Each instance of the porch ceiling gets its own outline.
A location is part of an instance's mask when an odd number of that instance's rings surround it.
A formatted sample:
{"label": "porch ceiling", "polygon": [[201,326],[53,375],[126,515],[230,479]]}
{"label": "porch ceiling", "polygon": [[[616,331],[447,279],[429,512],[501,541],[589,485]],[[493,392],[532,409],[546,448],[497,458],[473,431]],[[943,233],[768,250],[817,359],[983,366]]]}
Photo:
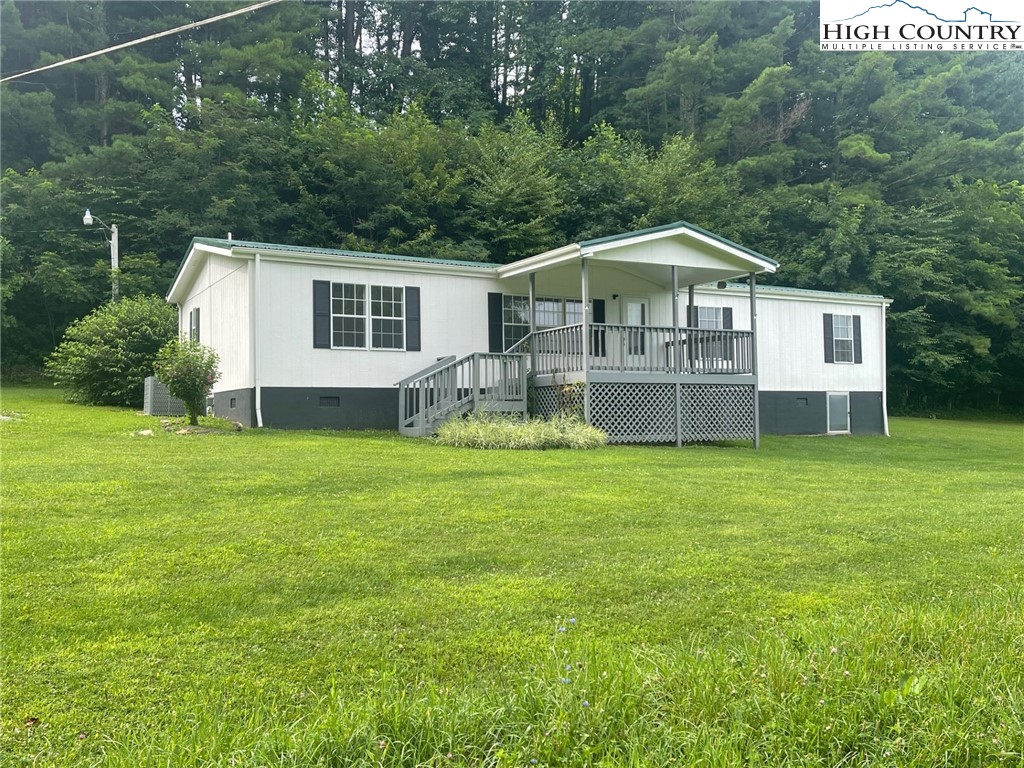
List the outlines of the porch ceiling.
{"label": "porch ceiling", "polygon": [[671,267],[678,267],[678,288],[741,277],[751,273],[774,273],[779,265],[775,261],[744,247],[687,223],[680,222],[672,225],[574,244],[500,267],[498,273],[500,278],[509,278],[571,267],[578,270],[582,258],[587,258],[593,267],[600,267],[603,263],[666,288],[671,288]]}

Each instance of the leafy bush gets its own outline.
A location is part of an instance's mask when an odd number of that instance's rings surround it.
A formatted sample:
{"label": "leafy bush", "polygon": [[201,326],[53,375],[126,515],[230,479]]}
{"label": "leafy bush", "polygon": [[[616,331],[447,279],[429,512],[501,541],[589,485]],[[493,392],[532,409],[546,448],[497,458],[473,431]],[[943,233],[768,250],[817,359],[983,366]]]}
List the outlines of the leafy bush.
{"label": "leafy bush", "polygon": [[576,416],[557,416],[549,420],[539,419],[521,420],[515,416],[488,414],[471,414],[463,418],[450,420],[439,427],[436,437],[438,443],[446,446],[498,449],[539,450],[563,448],[592,449],[605,445],[608,436],[598,428],[588,425]]}
{"label": "leafy bush", "polygon": [[139,407],[143,404],[143,380],[153,373],[153,366],[158,350],[177,333],[177,310],[157,296],[139,296],[105,304],[74,323],[68,328],[61,343],[46,360],[46,370],[70,402],[98,405],[119,405]]}
{"label": "leafy bush", "polygon": [[213,350],[195,341],[184,339],[173,339],[159,350],[154,368],[156,374],[165,385],[171,395],[183,401],[191,425],[198,425],[198,417],[205,409],[205,402],[220,374],[218,370],[219,357]]}

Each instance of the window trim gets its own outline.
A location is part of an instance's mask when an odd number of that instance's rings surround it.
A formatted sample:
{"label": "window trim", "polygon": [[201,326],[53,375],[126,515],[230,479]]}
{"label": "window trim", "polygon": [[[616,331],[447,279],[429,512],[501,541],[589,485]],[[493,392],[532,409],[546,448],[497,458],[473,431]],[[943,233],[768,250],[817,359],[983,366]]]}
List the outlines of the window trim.
{"label": "window trim", "polygon": [[[407,337],[406,328],[406,317],[405,304],[406,290],[404,286],[384,285],[369,285],[369,306],[368,311],[369,323],[368,327],[369,337],[368,341],[369,349],[381,351],[405,351]],[[374,342],[375,329],[374,325],[375,321],[392,322],[399,319],[401,328],[401,344],[397,346],[376,346]],[[374,315],[373,303],[379,301],[383,309],[383,304],[398,305],[399,317],[384,315]],[[386,299],[382,296],[385,290],[392,291],[392,299]],[[400,291],[401,298],[397,303],[393,297],[395,291]],[[380,298],[375,300],[374,295],[375,290],[380,293]],[[381,330],[378,335],[384,336],[385,332]]]}
{"label": "window trim", "polygon": [[[697,311],[696,324],[697,329],[718,330],[725,330],[724,308],[720,306],[694,305]],[[714,317],[713,319],[714,325],[709,325],[705,324],[702,314],[706,317],[708,313],[713,313]]]}
{"label": "window trim", "polygon": [[[408,305],[409,287],[404,285],[366,283],[348,281],[327,281],[329,285],[330,350],[358,350],[376,352],[406,352],[409,339],[408,324]],[[363,297],[354,301],[363,301],[363,314],[343,314],[334,312],[334,287],[345,285],[363,288]],[[364,323],[362,334],[363,344],[358,346],[335,344],[334,320],[338,318],[362,319]],[[384,346],[373,346],[374,320],[381,321],[401,320],[402,345],[398,347]],[[386,289],[401,291],[400,317],[373,314],[373,297],[374,289]],[[388,303],[395,303],[391,298]],[[381,297],[380,302],[386,301]]]}
{"label": "window trim", "polygon": [[[840,314],[832,313],[832,363],[840,365],[851,365],[856,364],[855,345],[854,315],[850,314]],[[848,329],[849,335],[840,337],[837,332],[838,328],[837,322],[837,318],[848,319]],[[840,359],[838,341],[849,342],[849,346],[848,350],[844,350],[844,357],[848,354],[849,359]]]}

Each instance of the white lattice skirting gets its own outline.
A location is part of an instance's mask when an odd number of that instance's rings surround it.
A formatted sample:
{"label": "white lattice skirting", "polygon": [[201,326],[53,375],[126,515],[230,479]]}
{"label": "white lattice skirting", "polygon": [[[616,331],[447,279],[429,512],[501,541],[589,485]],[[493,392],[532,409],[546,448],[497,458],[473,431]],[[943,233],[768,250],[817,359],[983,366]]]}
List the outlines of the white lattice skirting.
{"label": "white lattice skirting", "polygon": [[[754,408],[754,387],[741,385],[680,384],[680,405],[677,413],[675,384],[595,383],[590,385],[591,405],[591,423],[605,431],[611,443],[643,443],[676,442],[677,424],[683,442],[702,442],[737,439],[755,439]],[[582,388],[536,387],[533,391],[532,413],[546,417],[561,412],[582,409]]]}

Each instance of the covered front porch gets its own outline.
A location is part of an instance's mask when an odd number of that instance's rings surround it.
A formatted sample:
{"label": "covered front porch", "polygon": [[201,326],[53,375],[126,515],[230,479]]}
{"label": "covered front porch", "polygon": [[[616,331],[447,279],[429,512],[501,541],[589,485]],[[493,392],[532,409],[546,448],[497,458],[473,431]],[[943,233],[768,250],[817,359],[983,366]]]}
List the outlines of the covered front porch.
{"label": "covered front porch", "polygon": [[[683,442],[747,439],[758,445],[757,408],[756,305],[757,273],[773,273],[778,265],[768,258],[685,222],[668,226],[575,244],[499,268],[499,278],[510,286],[503,296],[503,351],[526,355],[533,397],[530,411],[543,416],[571,409],[608,433],[612,442]],[[732,307],[697,306],[694,287],[745,278],[749,296],[746,310],[734,312]],[[563,297],[561,323],[556,323],[559,298]],[[509,345],[510,327],[522,337]]]}

